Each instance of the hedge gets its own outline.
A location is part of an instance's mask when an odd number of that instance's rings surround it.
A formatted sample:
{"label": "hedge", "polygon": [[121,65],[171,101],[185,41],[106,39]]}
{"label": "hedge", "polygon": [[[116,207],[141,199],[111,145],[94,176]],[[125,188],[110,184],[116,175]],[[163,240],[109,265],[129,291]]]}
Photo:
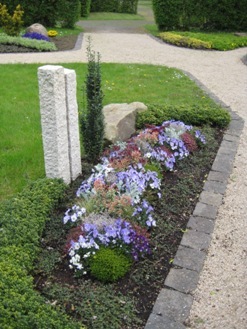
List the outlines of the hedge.
{"label": "hedge", "polygon": [[39,23],[47,27],[55,27],[58,20],[60,20],[63,26],[68,27],[73,27],[72,23],[77,21],[80,16],[81,5],[80,0],[22,0],[21,2],[18,0],[1,0],[1,3],[6,5],[11,16],[17,5],[20,3],[21,7],[24,11],[23,19],[24,21],[24,25],[27,26],[35,23]]}
{"label": "hedge", "polygon": [[104,0],[106,1],[98,0],[91,0],[91,12],[112,12],[125,13],[136,14],[137,10],[138,0]]}
{"label": "hedge", "polygon": [[64,314],[57,310],[52,306],[40,295],[33,288],[33,279],[30,274],[35,259],[39,250],[39,244],[41,235],[43,231],[50,212],[58,203],[63,198],[66,187],[60,180],[42,179],[29,185],[25,190],[14,197],[0,204],[0,288],[1,292],[0,297],[0,325],[1,329],[27,329],[31,328],[46,329],[77,329],[82,328],[78,323],[74,322]]}
{"label": "hedge", "polygon": [[139,129],[145,128],[144,127],[149,124],[158,125],[162,124],[162,122],[173,119],[182,121],[187,124],[198,126],[204,125],[217,126],[221,128],[225,128],[229,124],[231,119],[230,115],[228,111],[216,105],[215,107],[204,107],[196,105],[192,106],[188,106],[182,105],[178,106],[170,105],[150,104],[148,106],[148,110],[137,114],[136,127]]}
{"label": "hedge", "polygon": [[202,1],[194,0],[153,0],[153,9],[156,23],[160,31],[163,31],[177,29],[182,29],[199,28],[203,30],[214,30],[247,31],[247,17],[246,12],[247,4],[247,0],[206,0]]}

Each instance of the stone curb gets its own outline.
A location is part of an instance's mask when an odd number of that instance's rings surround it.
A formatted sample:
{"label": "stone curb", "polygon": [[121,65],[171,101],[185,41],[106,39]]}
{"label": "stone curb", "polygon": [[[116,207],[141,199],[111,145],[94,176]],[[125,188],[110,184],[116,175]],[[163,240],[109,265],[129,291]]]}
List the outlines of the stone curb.
{"label": "stone curb", "polygon": [[189,316],[193,301],[193,293],[197,286],[199,279],[210,243],[218,210],[223,201],[223,197],[226,191],[227,183],[233,168],[234,159],[238,148],[240,136],[244,126],[244,120],[234,112],[206,87],[198,80],[186,71],[185,73],[189,77],[217,103],[228,110],[231,116],[231,123],[226,131],[213,164],[193,213],[188,222],[186,231],[183,236],[173,262],[173,266],[170,270],[168,275],[164,283],[164,287],[160,292],[155,303],[151,314],[146,324],[144,329],[186,329],[185,321]]}

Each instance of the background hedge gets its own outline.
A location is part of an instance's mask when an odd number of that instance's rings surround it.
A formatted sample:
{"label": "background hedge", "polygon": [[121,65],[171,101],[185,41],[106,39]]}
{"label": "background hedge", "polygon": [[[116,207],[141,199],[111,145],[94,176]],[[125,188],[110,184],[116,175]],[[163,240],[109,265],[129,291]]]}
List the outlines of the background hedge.
{"label": "background hedge", "polygon": [[226,30],[247,31],[247,17],[246,12],[247,4],[247,0],[153,0],[153,9],[156,23],[160,31],[179,29],[187,29],[195,27],[205,30]]}
{"label": "background hedge", "polygon": [[80,0],[21,0],[1,0],[1,4],[6,4],[10,14],[12,14],[17,5],[20,3],[24,11],[24,17],[23,15],[24,25],[27,26],[35,23],[39,23],[47,27],[54,27],[57,21],[59,20],[63,22],[63,26],[69,27],[73,27],[72,23],[77,21],[80,16],[81,4]]}
{"label": "background hedge", "polygon": [[138,0],[104,0],[106,1],[98,0],[91,0],[91,12],[112,12],[125,13],[136,14],[137,10]]}

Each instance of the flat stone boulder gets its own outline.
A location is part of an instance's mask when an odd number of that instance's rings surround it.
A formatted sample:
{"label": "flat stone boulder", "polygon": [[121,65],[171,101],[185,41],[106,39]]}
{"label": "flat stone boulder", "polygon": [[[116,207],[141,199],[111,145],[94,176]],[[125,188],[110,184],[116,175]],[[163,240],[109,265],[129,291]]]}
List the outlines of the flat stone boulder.
{"label": "flat stone boulder", "polygon": [[125,103],[117,104],[110,104],[103,107],[103,112],[105,119],[105,138],[108,142],[113,143],[117,141],[124,141],[128,139],[131,135],[135,133],[136,129],[135,130],[136,114],[140,112],[147,110],[147,106],[140,102],[134,102],[129,104]]}
{"label": "flat stone boulder", "polygon": [[30,33],[35,32],[33,33],[38,33],[47,37],[48,37],[48,33],[46,29],[42,24],[36,23],[26,28],[26,33]]}

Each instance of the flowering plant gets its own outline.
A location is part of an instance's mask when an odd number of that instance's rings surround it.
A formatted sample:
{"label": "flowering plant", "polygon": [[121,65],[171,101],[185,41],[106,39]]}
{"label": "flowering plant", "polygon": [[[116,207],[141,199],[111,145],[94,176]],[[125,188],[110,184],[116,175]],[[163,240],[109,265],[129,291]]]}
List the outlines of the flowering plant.
{"label": "flowering plant", "polygon": [[56,37],[58,34],[59,33],[55,30],[49,30],[48,32],[48,36],[51,37]]}
{"label": "flowering plant", "polygon": [[108,247],[116,249],[122,249],[123,252],[132,256],[133,260],[137,261],[141,257],[151,252],[148,240],[146,236],[141,234],[136,230],[132,226],[130,223],[121,219],[116,219],[113,224],[105,225],[104,223],[102,228],[98,227],[98,225],[90,223],[85,223],[81,225],[81,233],[76,240],[71,240],[69,249],[70,263],[70,268],[73,268],[77,270],[83,270],[83,274],[87,274],[87,269],[89,265],[88,260],[94,256],[100,248],[100,246]]}
{"label": "flowering plant", "polygon": [[[78,204],[67,210],[64,217],[64,223],[70,221],[74,223],[81,219],[81,226],[72,234],[73,238],[69,243],[70,267],[86,273],[89,262],[87,260],[92,258],[102,246],[115,249],[121,249],[136,261],[141,257],[151,252],[148,236],[144,232],[156,225],[153,206],[149,202],[148,196],[150,192],[154,192],[161,198],[160,188],[161,184],[160,174],[156,171],[148,168],[162,168],[167,171],[172,171],[177,161],[181,160],[197,150],[199,146],[206,143],[205,138],[200,131],[196,130],[180,121],[166,121],[160,126],[149,126],[137,135],[124,142],[119,142],[105,151],[100,163],[94,167],[88,179],[83,181],[77,192]],[[97,217],[96,212],[103,214]],[[84,213],[89,213],[86,218]]]}
{"label": "flowering plant", "polygon": [[35,32],[27,32],[29,33],[24,33],[26,34],[22,35],[23,38],[27,38],[39,40],[43,40],[48,42],[50,41],[49,38],[39,33]]}

